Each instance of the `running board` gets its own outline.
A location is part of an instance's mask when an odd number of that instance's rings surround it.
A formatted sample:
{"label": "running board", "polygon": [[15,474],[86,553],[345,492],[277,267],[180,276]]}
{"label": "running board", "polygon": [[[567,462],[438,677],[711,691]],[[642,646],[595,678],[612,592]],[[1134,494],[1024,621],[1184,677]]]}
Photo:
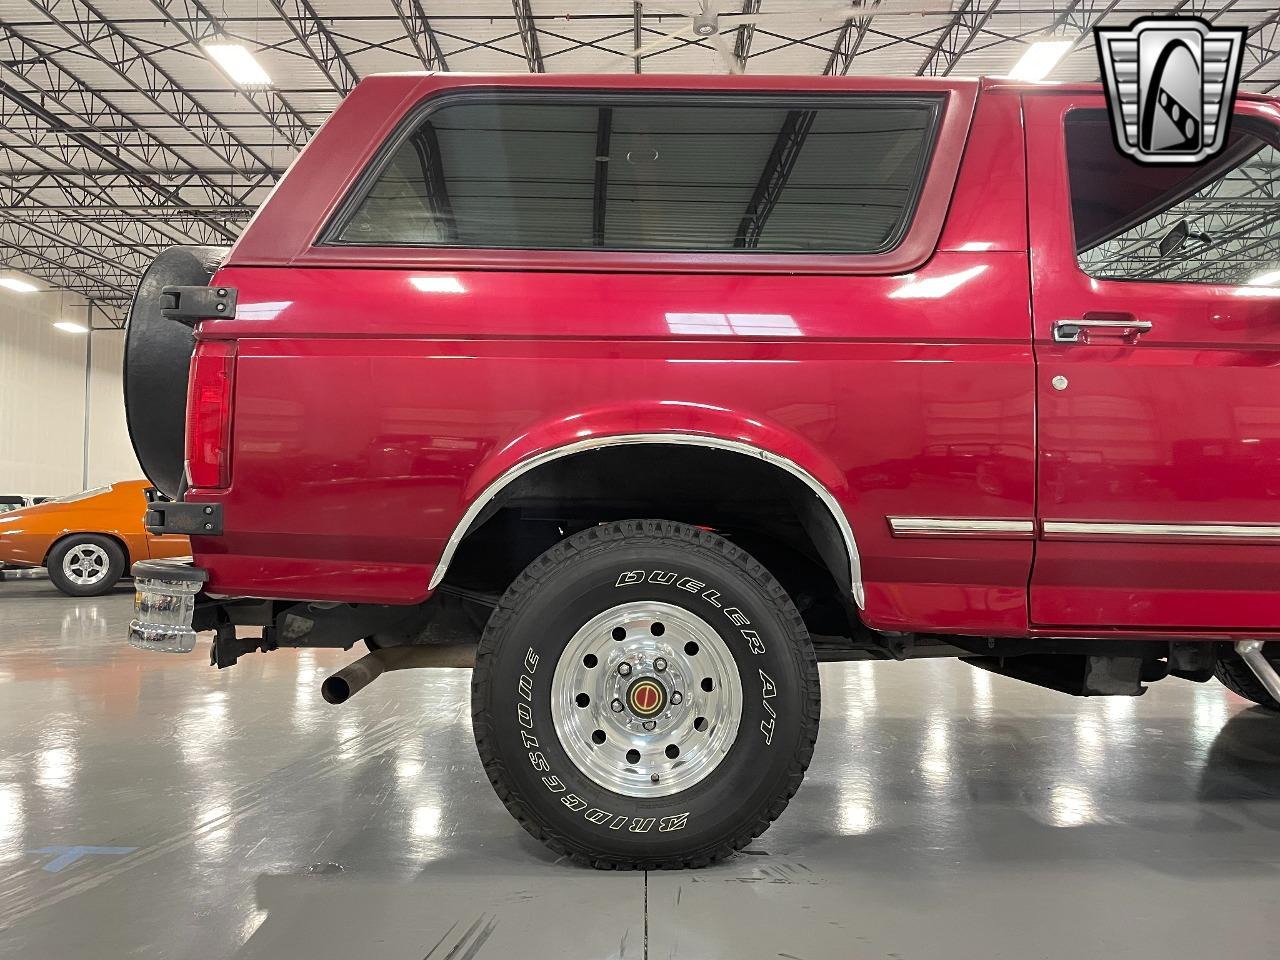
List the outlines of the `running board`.
{"label": "running board", "polygon": [[1258,640],[1244,640],[1235,642],[1235,650],[1248,665],[1273,699],[1280,702],[1280,676],[1273,665],[1263,654],[1264,641]]}

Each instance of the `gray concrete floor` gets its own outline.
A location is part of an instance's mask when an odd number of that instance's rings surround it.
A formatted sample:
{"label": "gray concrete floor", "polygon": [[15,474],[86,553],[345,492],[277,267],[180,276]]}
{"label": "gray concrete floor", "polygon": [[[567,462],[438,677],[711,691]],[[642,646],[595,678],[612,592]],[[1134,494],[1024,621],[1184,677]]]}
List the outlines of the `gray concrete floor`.
{"label": "gray concrete floor", "polygon": [[948,662],[823,666],[823,728],[806,783],[778,824],[736,859],[705,871],[607,875],[558,862],[511,821],[483,778],[471,738],[466,671],[391,674],[339,709],[320,700],[318,682],[350,654],[306,651],[251,656],[222,673],[207,666],[207,647],[185,657],[131,651],[121,640],[132,601],[127,588],[100,600],[67,600],[45,582],[0,582],[0,957],[70,960],[89,957],[456,960],[476,958],[983,958],[1197,958],[1233,950],[1259,957],[1280,957],[1280,725],[1218,686],[1166,681],[1140,699],[1075,700]]}

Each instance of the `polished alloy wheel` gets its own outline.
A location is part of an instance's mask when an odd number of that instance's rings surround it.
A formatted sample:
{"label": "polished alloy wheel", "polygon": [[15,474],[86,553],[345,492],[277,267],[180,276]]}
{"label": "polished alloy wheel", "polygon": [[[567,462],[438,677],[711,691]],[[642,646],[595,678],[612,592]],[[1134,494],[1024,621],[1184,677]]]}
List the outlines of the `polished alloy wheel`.
{"label": "polished alloy wheel", "polygon": [[508,588],[484,627],[472,677],[472,715],[479,757],[498,797],[520,824],[554,853],[597,868],[692,868],[727,858],[770,827],[795,793],[812,756],[821,708],[816,657],[802,618],[781,585],[745,549],[710,531],[661,518],[598,523],[572,535],[534,559]]}
{"label": "polished alloy wheel", "polygon": [[561,745],[574,764],[597,785],[629,797],[661,797],[682,791],[703,780],[716,769],[734,743],[742,715],[743,693],[737,665],[720,635],[700,617],[678,606],[655,600],[616,605],[593,618],[572,636],[557,663],[551,687],[551,716]]}
{"label": "polished alloy wheel", "polygon": [[92,543],[76,544],[64,557],[62,563],[62,572],[68,580],[79,586],[91,586],[101,581],[107,574],[110,567],[110,559],[104,548]]}

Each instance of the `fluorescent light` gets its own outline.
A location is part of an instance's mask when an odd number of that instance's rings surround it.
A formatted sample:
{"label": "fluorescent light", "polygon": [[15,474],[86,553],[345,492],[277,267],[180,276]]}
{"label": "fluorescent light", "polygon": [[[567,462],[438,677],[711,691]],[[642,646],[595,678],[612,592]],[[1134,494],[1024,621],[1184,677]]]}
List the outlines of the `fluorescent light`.
{"label": "fluorescent light", "polygon": [[235,83],[248,86],[266,86],[271,84],[271,79],[249,50],[241,44],[229,43],[207,43],[203,48],[208,55],[212,57]]}
{"label": "fluorescent light", "polygon": [[1246,281],[1249,286],[1268,286],[1280,284],[1280,270],[1262,273]]}
{"label": "fluorescent light", "polygon": [[36,292],[39,288],[35,285],[23,280],[15,278],[6,277],[0,279],[0,286],[15,292],[24,293],[29,293]]}
{"label": "fluorescent light", "polygon": [[82,324],[74,321],[61,320],[53,323],[54,327],[64,332],[76,334],[85,334],[89,332],[89,328]]}
{"label": "fluorescent light", "polygon": [[1073,40],[1043,40],[1032,43],[1008,75],[1010,79],[1025,81],[1039,81],[1048,75],[1073,46]]}

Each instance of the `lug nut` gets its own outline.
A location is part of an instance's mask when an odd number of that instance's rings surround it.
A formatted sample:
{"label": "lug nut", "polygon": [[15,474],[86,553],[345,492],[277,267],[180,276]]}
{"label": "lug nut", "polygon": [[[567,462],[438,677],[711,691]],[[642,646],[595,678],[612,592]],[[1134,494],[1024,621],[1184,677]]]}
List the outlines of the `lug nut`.
{"label": "lug nut", "polygon": [[654,667],[656,671],[661,672],[665,671],[667,667],[667,663],[665,659],[661,657],[659,657],[654,660]]}
{"label": "lug nut", "polygon": [[650,778],[652,783],[658,784],[660,780],[660,777],[658,773],[653,773]]}
{"label": "lug nut", "polygon": [[615,698],[611,704],[612,711],[616,713],[622,713],[624,706],[620,699]]}
{"label": "lug nut", "polygon": [[678,705],[682,702],[683,698],[681,692],[675,690],[671,695],[671,703],[674,705]]}
{"label": "lug nut", "polygon": [[619,675],[624,677],[629,676],[632,671],[632,667],[629,663],[624,661],[618,665],[617,671]]}
{"label": "lug nut", "polygon": [[653,731],[656,727],[656,721],[650,720],[649,721],[645,721],[642,725],[646,731]]}

